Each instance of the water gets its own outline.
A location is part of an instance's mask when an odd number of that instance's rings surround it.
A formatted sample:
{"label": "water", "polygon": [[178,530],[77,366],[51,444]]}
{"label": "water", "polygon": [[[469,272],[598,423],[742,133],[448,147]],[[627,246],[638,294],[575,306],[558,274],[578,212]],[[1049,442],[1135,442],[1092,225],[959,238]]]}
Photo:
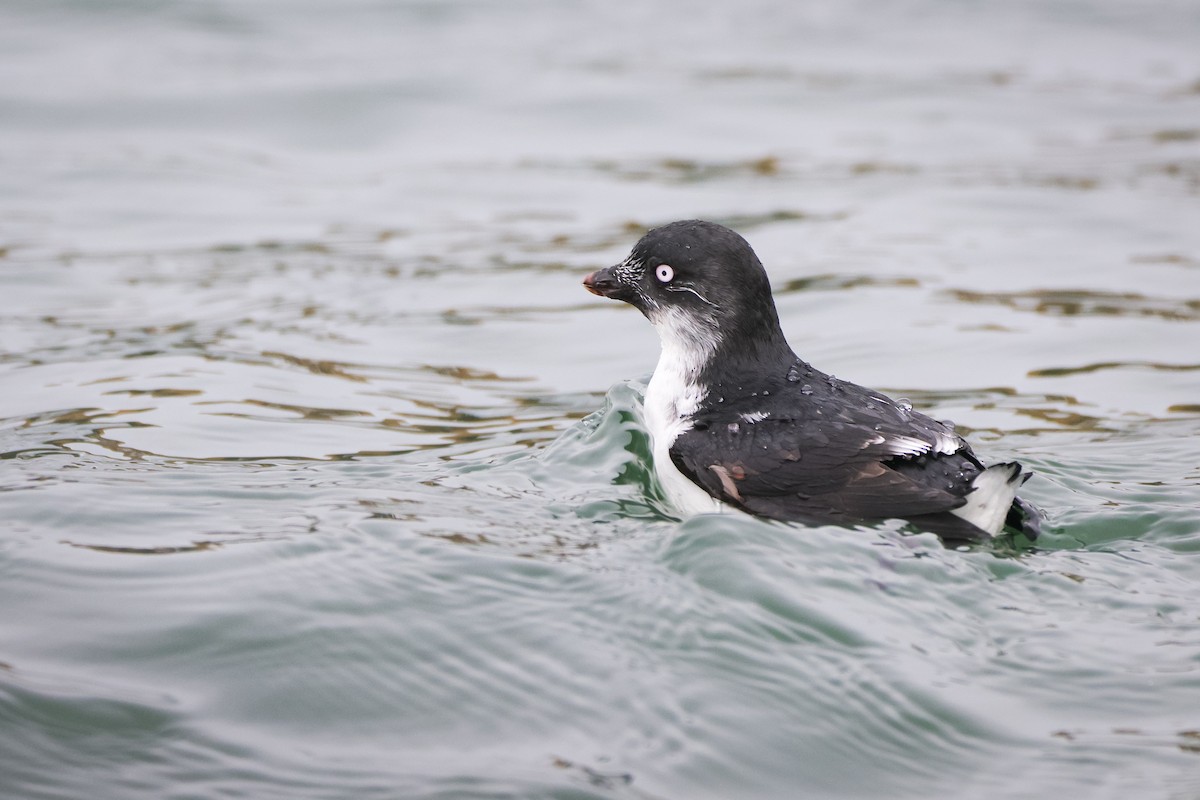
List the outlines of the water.
{"label": "water", "polygon": [[[704,8],[678,3],[190,2],[38,0],[0,8],[0,796],[18,798],[617,798],[1200,797],[1200,90],[1200,17],[1192,3],[779,3]],[[688,216],[723,220],[748,236],[771,271],[786,332],[805,360],[955,422],[988,459],[1018,458],[1037,473],[1025,493],[1050,513],[1044,540],[959,551],[894,524],[859,530],[800,528],[729,517],[671,518],[658,497],[638,414],[657,341],[637,312],[584,293],[581,276],[620,259],[645,227]]]}

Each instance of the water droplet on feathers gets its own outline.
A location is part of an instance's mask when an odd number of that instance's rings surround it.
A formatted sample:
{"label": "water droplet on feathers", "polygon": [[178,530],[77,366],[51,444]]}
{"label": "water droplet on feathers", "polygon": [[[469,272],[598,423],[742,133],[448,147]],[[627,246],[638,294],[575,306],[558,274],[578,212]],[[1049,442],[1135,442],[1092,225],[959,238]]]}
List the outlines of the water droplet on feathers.
{"label": "water droplet on feathers", "polygon": [[810,366],[801,360],[797,360],[790,368],[786,376],[788,381],[793,383],[798,382],[805,377],[811,377],[812,370]]}

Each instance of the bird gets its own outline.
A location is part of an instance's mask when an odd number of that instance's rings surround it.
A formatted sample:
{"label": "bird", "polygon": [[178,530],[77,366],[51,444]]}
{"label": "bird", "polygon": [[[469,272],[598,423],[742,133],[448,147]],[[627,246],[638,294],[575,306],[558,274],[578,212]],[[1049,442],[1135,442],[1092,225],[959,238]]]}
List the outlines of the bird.
{"label": "bird", "polygon": [[649,230],[621,263],[589,273],[582,283],[593,294],[625,302],[637,308],[657,330],[662,352],[644,394],[643,412],[655,473],[668,502],[683,516],[734,509],[757,517],[805,524],[855,526],[896,518],[953,542],[986,542],[1010,528],[1034,540],[1041,529],[1042,511],[1016,494],[1029,475],[1017,461],[985,465],[953,426],[914,410],[911,404],[822,372],[796,355],[783,334],[767,273],[748,241],[730,228],[704,220],[682,220]]}

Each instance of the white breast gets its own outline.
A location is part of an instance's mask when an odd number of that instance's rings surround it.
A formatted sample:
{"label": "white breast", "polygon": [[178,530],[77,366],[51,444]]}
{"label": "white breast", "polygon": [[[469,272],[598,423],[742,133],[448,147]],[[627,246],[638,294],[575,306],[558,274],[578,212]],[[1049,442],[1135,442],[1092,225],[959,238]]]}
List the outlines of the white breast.
{"label": "white breast", "polygon": [[644,405],[645,423],[651,439],[655,472],[668,502],[684,515],[728,511],[728,506],[715,499],[679,471],[671,460],[669,451],[677,436],[691,428],[690,416],[697,411],[706,394],[697,381],[701,367],[715,348],[715,343],[694,326],[686,316],[665,311],[654,322],[659,331],[662,347],[660,358],[646,392]]}
{"label": "white breast", "polygon": [[690,424],[676,416],[673,420],[669,408],[654,391],[655,383],[653,378],[646,394],[645,411],[647,428],[651,438],[654,469],[661,488],[667,500],[681,515],[688,516],[701,513],[709,513],[727,510],[727,506],[714,498],[679,471],[672,461],[669,450],[676,437],[690,428]]}

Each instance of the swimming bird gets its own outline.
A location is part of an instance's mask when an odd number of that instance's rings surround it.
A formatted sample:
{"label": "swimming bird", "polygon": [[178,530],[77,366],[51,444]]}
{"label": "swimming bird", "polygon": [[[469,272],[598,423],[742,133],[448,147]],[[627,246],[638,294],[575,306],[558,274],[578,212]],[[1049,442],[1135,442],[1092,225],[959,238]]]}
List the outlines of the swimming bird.
{"label": "swimming bird", "polygon": [[627,302],[641,311],[658,331],[662,351],[644,397],[644,418],[651,440],[655,472],[667,498],[684,515],[734,509],[765,518],[813,524],[856,524],[897,517],[951,541],[983,541],[999,534],[1007,524],[1033,538],[1039,533],[1040,511],[1015,495],[1028,476],[1016,461],[985,466],[950,423],[939,422],[883,394],[825,374],[797,356],[784,337],[766,271],[748,242],[733,230],[711,222],[686,219],[648,231],[620,264],[590,273],[582,283],[593,294]]}

